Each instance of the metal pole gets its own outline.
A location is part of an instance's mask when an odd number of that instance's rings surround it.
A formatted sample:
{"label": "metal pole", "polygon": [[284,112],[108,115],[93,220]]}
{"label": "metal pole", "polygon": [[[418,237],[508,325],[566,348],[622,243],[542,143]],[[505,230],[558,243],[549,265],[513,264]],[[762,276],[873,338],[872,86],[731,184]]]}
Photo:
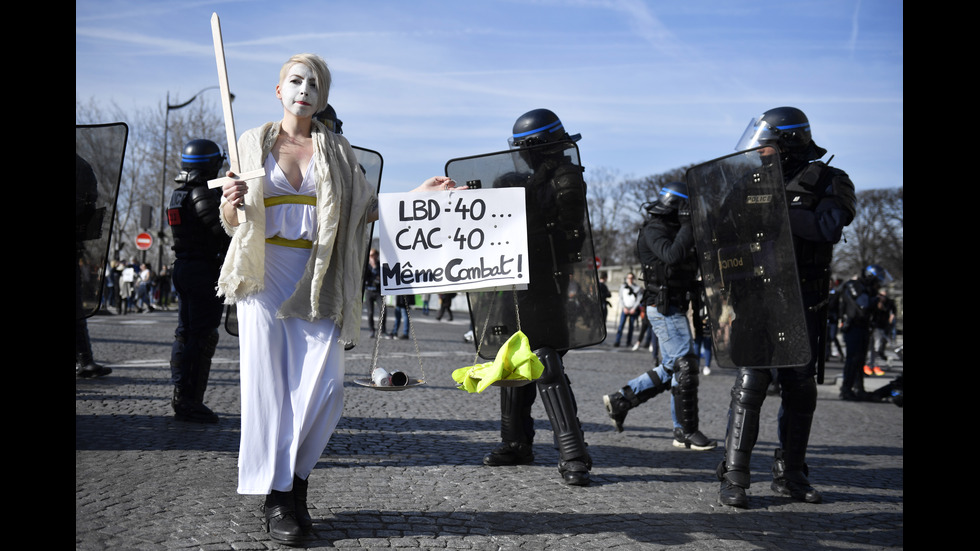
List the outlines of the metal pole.
{"label": "metal pole", "polygon": [[163,246],[164,220],[166,217],[167,204],[166,199],[166,164],[168,144],[169,114],[171,107],[169,103],[169,90],[167,93],[165,116],[164,141],[163,154],[163,165],[161,173],[161,212],[158,236],[157,240],[159,249],[157,275],[162,271],[163,253]]}
{"label": "metal pole", "polygon": [[[218,89],[220,86],[211,86],[203,89],[193,95],[190,99],[183,103],[175,105],[169,105],[169,90],[167,94],[165,117],[163,158],[163,165],[161,177],[161,214],[159,226],[158,238],[159,254],[158,258],[157,275],[162,270],[164,241],[163,237],[164,233],[167,214],[166,177],[166,163],[168,147],[169,119],[169,111],[184,108],[191,103],[202,93],[211,89]],[[231,94],[232,100],[235,96]]]}

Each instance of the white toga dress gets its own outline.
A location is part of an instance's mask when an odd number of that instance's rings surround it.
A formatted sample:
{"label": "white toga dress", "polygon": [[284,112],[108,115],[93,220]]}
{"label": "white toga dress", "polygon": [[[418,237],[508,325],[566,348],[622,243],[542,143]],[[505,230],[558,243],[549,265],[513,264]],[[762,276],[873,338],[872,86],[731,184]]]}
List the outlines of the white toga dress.
{"label": "white toga dress", "polygon": [[[306,479],[318,461],[342,415],[343,403],[344,347],[338,343],[338,329],[329,318],[311,322],[296,318],[278,319],[276,314],[283,302],[292,294],[310,257],[311,249],[266,242],[265,250],[265,290],[237,302],[241,360],[241,432],[238,493],[265,495],[272,490],[287,491],[292,487],[294,474]],[[290,202],[266,206],[266,237],[290,240],[315,240],[317,223],[314,205]],[[265,163],[266,177],[264,185],[266,203],[273,197],[316,195],[312,160],[299,191],[294,190],[270,153]]]}

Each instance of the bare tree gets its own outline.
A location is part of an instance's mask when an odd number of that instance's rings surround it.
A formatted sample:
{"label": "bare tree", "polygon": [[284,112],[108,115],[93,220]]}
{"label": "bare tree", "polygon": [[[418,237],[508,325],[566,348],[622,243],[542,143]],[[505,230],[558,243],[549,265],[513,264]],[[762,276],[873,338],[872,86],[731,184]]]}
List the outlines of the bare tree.
{"label": "bare tree", "polygon": [[634,206],[627,196],[628,189],[615,171],[604,167],[591,169],[587,178],[588,188],[587,197],[595,251],[605,265],[617,265],[632,261],[632,254],[627,255],[623,246],[624,239],[629,239],[629,224],[624,224],[624,221],[632,221]]}
{"label": "bare tree", "polygon": [[854,220],[845,230],[843,239],[835,249],[835,255],[833,266],[835,273],[843,274],[845,278],[858,273],[869,264],[879,264],[889,271],[898,283],[903,279],[904,265],[904,254],[903,233],[904,225],[903,188],[867,190],[857,193],[857,210]]}
{"label": "bare tree", "polygon": [[[169,227],[163,217],[166,204],[175,186],[173,180],[180,171],[180,155],[184,144],[191,139],[201,138],[210,139],[227,150],[227,146],[220,107],[202,96],[183,109],[171,109],[168,116],[166,104],[157,108],[126,112],[115,104],[105,106],[92,99],[85,102],[76,101],[76,124],[92,124],[114,122],[124,122],[130,127],[117,205],[116,221],[112,238],[112,259],[125,260],[136,258],[139,253],[135,246],[135,237],[140,231],[148,230],[155,238],[154,250],[148,251],[152,259],[168,265],[172,260]],[[142,214],[144,205],[148,206],[153,218],[144,221]],[[166,160],[164,164],[164,135],[167,135]]]}
{"label": "bare tree", "polygon": [[615,170],[601,167],[591,171],[589,177],[589,205],[596,251],[606,265],[620,265],[636,263],[636,238],[646,215],[646,206],[657,200],[661,188],[667,183],[684,180],[686,168],[678,168],[663,174],[645,177],[641,179],[631,178],[621,178]]}

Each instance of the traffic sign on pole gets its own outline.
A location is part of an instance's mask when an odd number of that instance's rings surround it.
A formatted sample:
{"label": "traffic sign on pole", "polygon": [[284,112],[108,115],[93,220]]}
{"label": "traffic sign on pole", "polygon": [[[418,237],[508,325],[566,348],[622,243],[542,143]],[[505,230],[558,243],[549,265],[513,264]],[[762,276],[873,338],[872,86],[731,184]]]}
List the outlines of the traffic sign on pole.
{"label": "traffic sign on pole", "polygon": [[151,234],[145,232],[139,233],[136,238],[136,245],[139,250],[148,250],[152,245],[153,240]]}

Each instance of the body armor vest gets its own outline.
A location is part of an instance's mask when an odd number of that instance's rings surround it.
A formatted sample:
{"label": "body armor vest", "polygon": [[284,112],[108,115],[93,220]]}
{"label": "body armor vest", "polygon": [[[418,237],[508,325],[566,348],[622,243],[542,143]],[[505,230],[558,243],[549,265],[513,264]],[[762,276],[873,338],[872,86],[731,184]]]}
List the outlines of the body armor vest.
{"label": "body armor vest", "polygon": [[220,225],[219,214],[220,189],[208,189],[206,184],[193,183],[184,185],[173,192],[167,212],[174,239],[173,249],[178,258],[198,258],[221,259],[226,252],[230,239]]}
{"label": "body armor vest", "polygon": [[693,298],[698,268],[694,247],[692,246],[681,262],[669,266],[652,252],[645,244],[644,235],[648,232],[661,232],[665,235],[676,236],[679,227],[670,224],[658,217],[654,217],[645,223],[640,233],[637,245],[637,253],[640,259],[644,278],[643,305],[657,305],[663,314],[668,306],[675,306],[684,311]]}

